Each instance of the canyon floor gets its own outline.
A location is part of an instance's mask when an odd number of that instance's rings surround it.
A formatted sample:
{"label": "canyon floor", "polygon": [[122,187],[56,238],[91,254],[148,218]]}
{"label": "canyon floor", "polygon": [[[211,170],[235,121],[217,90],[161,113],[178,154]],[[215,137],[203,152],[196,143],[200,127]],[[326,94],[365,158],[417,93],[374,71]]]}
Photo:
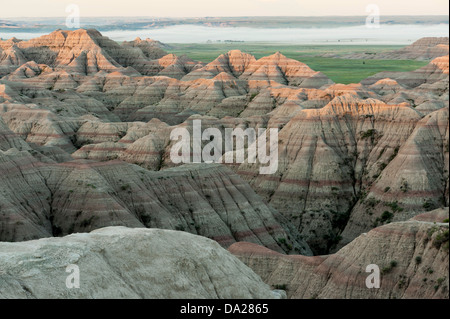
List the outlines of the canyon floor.
{"label": "canyon floor", "polygon": [[[150,39],[116,42],[93,29],[58,30],[32,40],[0,40],[0,298],[428,298],[449,299],[449,246],[448,242],[449,194],[449,38],[423,38],[404,48],[388,48],[379,52],[334,52],[316,57],[305,57],[305,63],[282,50],[266,56],[256,55],[235,48],[205,61],[190,52]],[[203,128],[216,128],[224,137],[226,129],[278,129],[277,172],[261,175],[259,162],[174,164],[170,155],[176,142],[169,137],[175,129],[185,129],[192,134],[194,122],[200,120]],[[66,266],[76,265],[80,268],[81,289],[66,288]],[[367,265],[375,265],[381,270],[380,288],[366,287]],[[251,144],[244,143],[241,149],[248,155]],[[230,155],[236,155],[242,150],[235,146]],[[314,67],[329,66],[322,72]],[[339,72],[328,77],[329,70]]]}

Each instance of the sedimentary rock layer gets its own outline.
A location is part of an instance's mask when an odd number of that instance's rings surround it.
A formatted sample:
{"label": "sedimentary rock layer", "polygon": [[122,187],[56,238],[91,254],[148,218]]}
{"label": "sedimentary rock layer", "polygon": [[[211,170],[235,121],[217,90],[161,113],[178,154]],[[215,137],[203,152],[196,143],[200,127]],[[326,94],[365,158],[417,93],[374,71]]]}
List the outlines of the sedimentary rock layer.
{"label": "sedimentary rock layer", "polygon": [[[28,152],[10,148],[7,152],[0,151],[0,169],[2,173],[0,211],[0,237],[2,241],[20,241],[44,237],[65,235],[76,232],[85,232],[102,227],[119,225],[123,226],[173,229],[182,230],[214,239],[226,248],[237,240],[253,242],[269,247],[278,251],[296,251],[307,254],[311,254],[307,245],[303,243],[299,234],[294,230],[290,230],[286,220],[280,216],[275,218],[274,213],[242,179],[224,166],[203,164],[175,168],[161,172],[151,172],[137,166],[118,161],[106,162],[73,161],[60,163],[39,161]],[[279,242],[278,238],[283,238],[284,242]]]}
{"label": "sedimentary rock layer", "polygon": [[[274,287],[286,289],[289,298],[380,298],[384,299],[413,298],[432,298],[449,299],[449,289],[448,206],[446,209],[423,214],[407,221],[393,223],[373,229],[369,232],[361,235],[349,244],[334,254],[311,257],[282,255],[260,246],[248,243],[235,243],[228,249],[257,273],[267,283]],[[366,284],[367,277],[374,274],[373,268],[367,269],[368,265],[376,265],[380,271],[380,288],[368,288]],[[369,277],[370,284],[375,282]],[[442,223],[446,217],[446,223]]]}

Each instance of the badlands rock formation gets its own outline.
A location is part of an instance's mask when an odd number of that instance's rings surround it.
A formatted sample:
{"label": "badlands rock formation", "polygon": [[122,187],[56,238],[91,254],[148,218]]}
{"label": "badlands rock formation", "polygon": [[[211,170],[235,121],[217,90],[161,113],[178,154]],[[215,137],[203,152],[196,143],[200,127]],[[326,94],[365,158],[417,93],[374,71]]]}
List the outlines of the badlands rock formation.
{"label": "badlands rock formation", "polygon": [[361,83],[365,85],[370,85],[375,83],[380,80],[388,78],[395,80],[399,84],[409,88],[416,88],[420,89],[424,85],[437,85],[437,83],[448,84],[449,64],[449,56],[445,55],[434,59],[427,65],[417,70],[410,72],[381,72],[362,81]]}
{"label": "badlands rock formation", "polygon": [[[339,56],[340,58],[359,59],[375,59],[398,60],[431,60],[435,58],[449,54],[449,37],[424,37],[401,49],[387,52],[373,53],[356,53]],[[338,57],[337,55],[331,54],[325,54],[322,56],[331,57]]]}
{"label": "badlands rock formation", "polygon": [[[0,298],[52,299],[57,298],[134,298],[170,299],[189,298],[211,299],[220,298],[252,298],[271,299],[276,297],[257,275],[241,262],[212,240],[182,232],[154,229],[115,227],[108,227],[85,234],[76,234],[57,239],[51,238],[18,243],[0,243],[0,268],[2,272],[0,279]],[[79,289],[67,289],[66,284],[67,277],[74,271],[71,267],[67,273],[66,267],[74,264],[79,267]]]}
{"label": "badlands rock formation", "polygon": [[[20,151],[14,147],[5,152],[0,150],[0,170],[2,174],[2,189],[0,205],[0,240],[5,241],[19,241],[45,237],[66,235],[75,232],[87,232],[101,227],[118,225],[130,227],[144,227],[182,230],[214,239],[226,248],[237,240],[253,242],[269,247],[278,251],[296,251],[307,255],[311,254],[307,245],[303,243],[299,234],[282,216],[277,216],[243,180],[224,166],[202,164],[198,165],[180,167],[162,172],[150,172],[137,166],[118,161],[110,162],[66,161],[59,164],[47,156],[42,162],[32,156],[39,151]],[[284,242],[279,242],[279,238],[283,238]]]}
{"label": "badlands rock formation", "polygon": [[[380,298],[384,299],[413,298],[449,298],[449,280],[448,221],[449,213],[448,208],[419,215],[408,221],[396,222],[376,228],[361,235],[352,242],[334,254],[314,257],[282,255],[260,246],[248,243],[235,243],[228,249],[257,273],[267,283],[274,287],[287,289],[288,298]],[[367,265],[378,265],[380,272],[380,287],[369,289],[366,285],[366,279],[373,273],[372,269],[366,270]]]}
{"label": "badlands rock formation", "polygon": [[[248,241],[279,252],[309,254],[326,254],[337,251],[363,233],[383,224],[405,221],[426,211],[449,206],[448,168],[449,159],[448,88],[448,52],[432,60],[427,66],[411,72],[382,72],[353,85],[335,84],[323,74],[278,53],[259,59],[235,49],[207,64],[161,51],[170,49],[153,41],[137,39],[120,45],[94,30],[59,31],[28,41],[13,39],[0,42],[0,168],[5,177],[0,180],[0,235],[2,240],[15,241],[62,235],[113,225],[178,229],[213,238],[226,247],[237,241]],[[192,131],[192,120],[202,120],[202,128],[215,127],[222,132],[227,128],[279,128],[278,171],[271,175],[260,175],[258,164],[202,165],[175,167],[169,156],[173,141],[168,137],[174,128],[184,127]],[[415,43],[416,48],[432,46],[434,39]]]}

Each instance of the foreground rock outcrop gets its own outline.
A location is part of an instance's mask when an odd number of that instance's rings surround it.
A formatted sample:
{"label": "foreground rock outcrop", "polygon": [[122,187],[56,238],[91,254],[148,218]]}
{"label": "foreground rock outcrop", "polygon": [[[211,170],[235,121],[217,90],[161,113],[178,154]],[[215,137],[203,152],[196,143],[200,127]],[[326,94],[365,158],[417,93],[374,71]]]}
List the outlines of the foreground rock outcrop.
{"label": "foreground rock outcrop", "polygon": [[[154,229],[115,227],[108,227],[85,234],[76,234],[60,238],[51,238],[18,243],[0,243],[0,298],[52,299],[57,298],[150,298],[154,299],[193,298],[254,298],[271,299],[277,296],[254,272],[212,240],[182,232]],[[77,265],[79,270],[79,288],[67,289],[66,282],[67,278],[73,270],[65,271],[68,265]]]}

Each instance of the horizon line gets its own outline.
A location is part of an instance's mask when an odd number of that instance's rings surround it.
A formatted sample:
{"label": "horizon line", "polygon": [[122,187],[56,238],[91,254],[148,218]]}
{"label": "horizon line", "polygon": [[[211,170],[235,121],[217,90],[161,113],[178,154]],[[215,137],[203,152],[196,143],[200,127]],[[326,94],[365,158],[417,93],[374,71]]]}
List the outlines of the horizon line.
{"label": "horizon line", "polygon": [[[292,18],[296,17],[303,18],[332,17],[366,17],[366,15],[307,15],[303,16],[299,15],[253,15],[231,16],[147,16],[129,15],[119,16],[115,15],[107,16],[85,15],[84,18],[168,18],[172,19],[193,18],[197,19],[214,18],[247,18],[258,17],[262,18],[266,17],[277,18]],[[450,17],[450,15],[440,14],[426,14],[420,15],[398,14],[392,14],[390,15],[382,15],[385,17]],[[41,19],[62,18],[66,19],[66,16],[44,16],[40,17],[36,16],[12,16],[8,17],[0,17],[0,19],[8,19],[31,18]]]}

